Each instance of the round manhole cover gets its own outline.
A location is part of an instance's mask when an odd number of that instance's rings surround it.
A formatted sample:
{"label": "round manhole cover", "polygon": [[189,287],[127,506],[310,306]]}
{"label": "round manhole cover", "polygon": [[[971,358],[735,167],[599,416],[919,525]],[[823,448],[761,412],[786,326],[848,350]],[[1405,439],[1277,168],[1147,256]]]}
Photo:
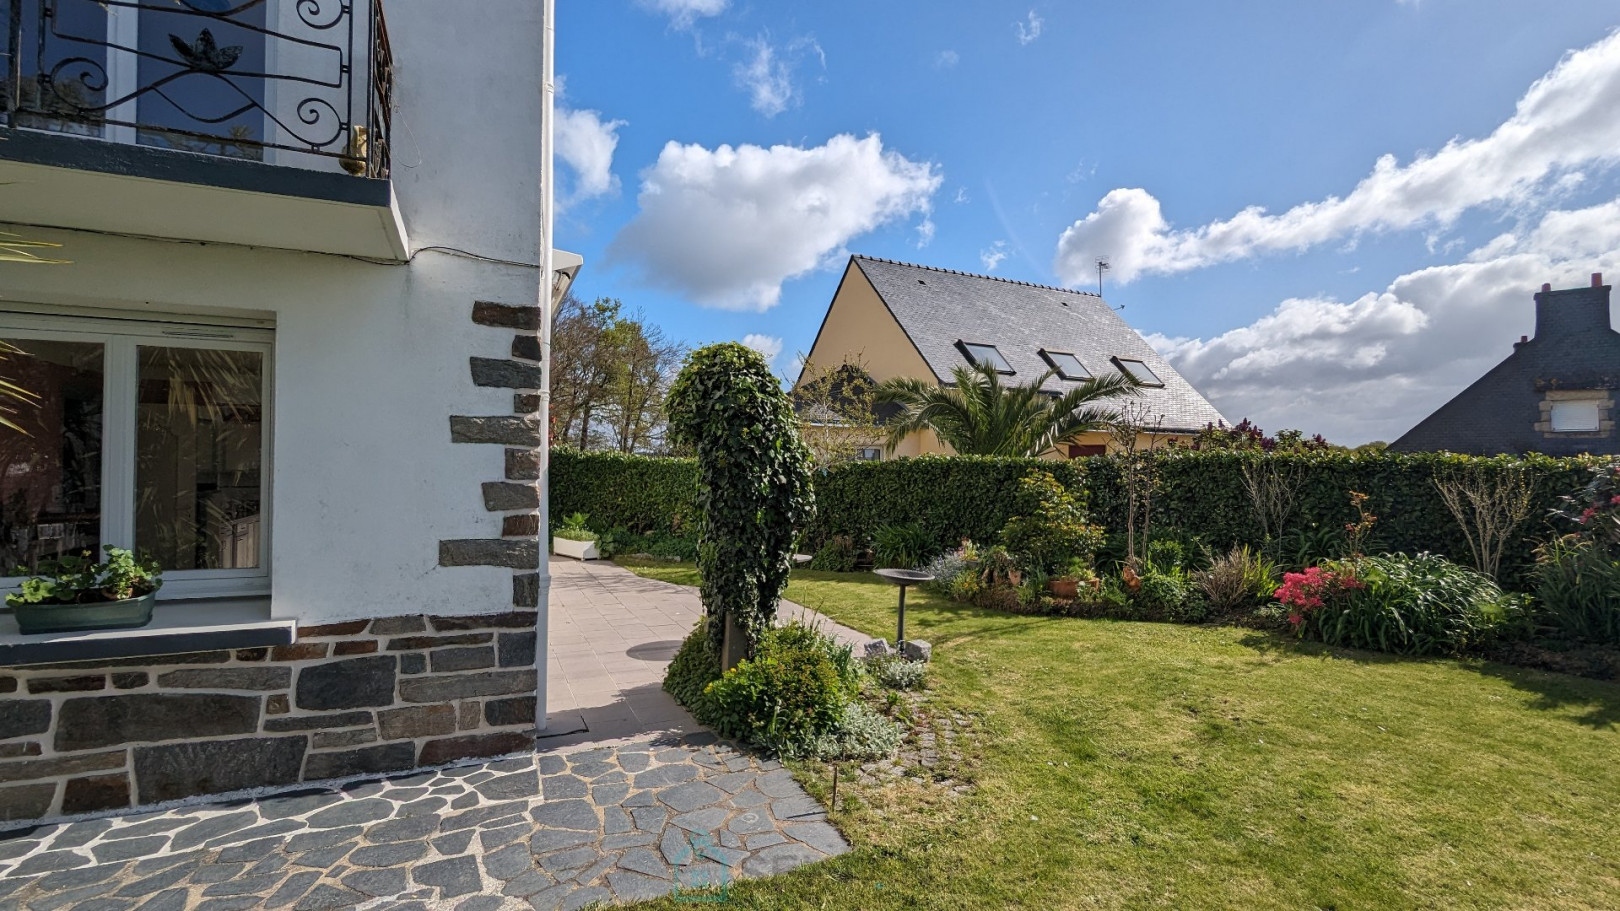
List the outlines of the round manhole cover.
{"label": "round manhole cover", "polygon": [[682,643],[678,640],[667,640],[640,644],[629,649],[626,654],[632,658],[645,661],[670,661],[678,651]]}

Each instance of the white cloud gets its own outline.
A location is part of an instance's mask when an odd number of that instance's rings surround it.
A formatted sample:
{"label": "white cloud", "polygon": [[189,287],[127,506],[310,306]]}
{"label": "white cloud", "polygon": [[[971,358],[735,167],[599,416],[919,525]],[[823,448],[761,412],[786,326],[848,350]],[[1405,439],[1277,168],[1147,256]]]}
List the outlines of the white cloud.
{"label": "white cloud", "polygon": [[812,36],[800,36],[779,49],[771,41],[768,32],[744,42],[749,51],[749,57],[733,66],[733,78],[737,85],[748,92],[753,110],[767,117],[773,117],[800,101],[801,93],[795,78],[795,71],[807,54],[813,51],[824,69],[826,64],[824,51]]}
{"label": "white cloud", "polygon": [[988,248],[981,251],[979,255],[985,273],[993,273],[1000,264],[1008,256],[1006,240],[998,240]]}
{"label": "white cloud", "polygon": [[760,353],[766,360],[768,365],[774,370],[776,359],[783,350],[784,343],[782,338],[763,334],[751,333],[744,336],[742,344]]}
{"label": "white cloud", "polygon": [[729,0],[639,0],[641,6],[668,17],[673,28],[680,29],[689,28],[697,19],[716,16],[723,12],[729,5]]}
{"label": "white cloud", "polygon": [[959,187],[952,202],[959,204],[964,204],[970,202],[970,199],[965,187]]}
{"label": "white cloud", "polygon": [[936,67],[943,69],[954,68],[960,61],[960,55],[955,49],[947,49],[942,51],[937,55],[936,62]]}
{"label": "white cloud", "polygon": [[1392,155],[1384,155],[1348,195],[1301,204],[1275,216],[1254,205],[1229,219],[1186,230],[1173,229],[1163,215],[1159,201],[1143,188],[1119,188],[1105,195],[1094,212],[1072,224],[1059,239],[1054,269],[1064,282],[1082,280],[1099,254],[1111,256],[1116,278],[1124,283],[1146,273],[1175,273],[1273,252],[1299,250],[1369,232],[1449,225],[1464,211],[1486,205],[1524,205],[1566,192],[1581,181],[1581,168],[1608,167],[1620,161],[1620,52],[1620,30],[1589,47],[1569,54],[1525,92],[1512,116],[1484,138],[1450,141],[1440,150],[1400,166]]}
{"label": "white cloud", "polygon": [[1620,271],[1620,199],[1586,209],[1549,212],[1524,236],[1504,235],[1469,254],[1464,262],[1427,268],[1400,276],[1381,292],[1371,292],[1349,303],[1320,298],[1287,300],[1253,323],[1207,339],[1153,337],[1150,341],[1232,420],[1250,416],[1269,429],[1298,427],[1346,444],[1396,438],[1511,353],[1511,342],[1534,331],[1532,296],[1544,281],[1561,288],[1586,285],[1591,271]]}
{"label": "white cloud", "polygon": [[931,217],[925,216],[921,222],[916,226],[918,237],[916,244],[918,249],[924,248],[931,244],[936,234],[936,226]]}
{"label": "white cloud", "polygon": [[627,123],[621,120],[605,120],[598,111],[570,109],[560,106],[555,111],[554,138],[556,156],[573,174],[573,185],[567,193],[559,196],[557,205],[562,208],[587,199],[616,192],[619,186],[618,178],[612,173],[613,159],[619,139],[617,130]]}
{"label": "white cloud", "polygon": [[1013,26],[1019,43],[1026,46],[1040,37],[1045,22],[1032,8],[1028,13],[1025,21],[1014,22]]}
{"label": "white cloud", "polygon": [[778,303],[783,282],[843,258],[847,242],[884,225],[915,215],[927,215],[942,179],[933,163],[911,161],[896,151],[886,150],[876,133],[861,139],[843,133],[816,147],[723,145],[715,149],[669,142],[654,165],[642,172],[638,213],[613,242],[612,252],[631,261],[648,283],[685,295],[703,305],[728,309],[764,311]]}

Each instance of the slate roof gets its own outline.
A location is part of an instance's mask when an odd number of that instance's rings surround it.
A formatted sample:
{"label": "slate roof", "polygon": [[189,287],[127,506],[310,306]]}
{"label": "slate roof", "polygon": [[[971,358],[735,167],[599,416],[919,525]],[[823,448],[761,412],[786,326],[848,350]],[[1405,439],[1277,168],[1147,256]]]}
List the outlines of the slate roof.
{"label": "slate roof", "polygon": [[[1074,353],[1095,377],[1120,372],[1112,358],[1140,359],[1164,382],[1164,387],[1142,387],[1138,393],[1150,416],[1164,415],[1158,427],[1174,430],[1196,430],[1225,418],[1099,296],[1091,293],[856,255],[850,261],[866,276],[942,385],[952,382],[952,369],[969,363],[955,344],[959,341],[995,345],[1015,372],[1009,382],[1028,382],[1050,369],[1039,350]],[[1054,377],[1043,388],[1061,392],[1079,383]]]}
{"label": "slate roof", "polygon": [[1620,390],[1620,335],[1610,327],[1610,285],[1536,293],[1536,336],[1516,344],[1512,354],[1389,446],[1392,452],[1446,451],[1478,455],[1541,453],[1561,456],[1620,453],[1620,437],[1611,432],[1599,437],[1577,434],[1565,436],[1544,434],[1534,428],[1541,417],[1540,406],[1549,390]]}

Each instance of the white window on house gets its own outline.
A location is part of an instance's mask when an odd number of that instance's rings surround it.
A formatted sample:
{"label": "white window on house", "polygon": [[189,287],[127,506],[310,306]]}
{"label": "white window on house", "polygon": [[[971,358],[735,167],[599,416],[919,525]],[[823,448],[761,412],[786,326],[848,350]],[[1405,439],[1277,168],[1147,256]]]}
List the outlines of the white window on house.
{"label": "white window on house", "polygon": [[12,587],[44,561],[118,545],[151,555],[165,571],[161,599],[268,595],[268,482],[272,333],[266,330],[113,319],[91,319],[0,313],[0,418],[0,544],[0,586]]}
{"label": "white window on house", "polygon": [[999,373],[1010,375],[1016,373],[1004,357],[994,345],[961,341],[957,341],[957,346],[970,363],[976,366],[990,366]]}
{"label": "white window on house", "polygon": [[1600,403],[1596,401],[1568,401],[1552,403],[1550,411],[1551,431],[1556,432],[1595,432],[1601,429]]}
{"label": "white window on house", "polygon": [[864,447],[857,450],[857,457],[861,460],[874,461],[878,461],[882,460],[882,452],[881,448],[875,447]]}

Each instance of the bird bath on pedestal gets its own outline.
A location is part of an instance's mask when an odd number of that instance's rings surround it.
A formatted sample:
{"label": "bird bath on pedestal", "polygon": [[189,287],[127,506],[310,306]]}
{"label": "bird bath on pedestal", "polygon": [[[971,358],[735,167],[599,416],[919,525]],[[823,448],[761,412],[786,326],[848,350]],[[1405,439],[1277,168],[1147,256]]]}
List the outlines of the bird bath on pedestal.
{"label": "bird bath on pedestal", "polygon": [[889,582],[900,587],[898,611],[898,625],[895,648],[900,649],[905,640],[905,605],[906,587],[932,581],[936,578],[931,574],[923,571],[887,568],[874,570],[875,574]]}

